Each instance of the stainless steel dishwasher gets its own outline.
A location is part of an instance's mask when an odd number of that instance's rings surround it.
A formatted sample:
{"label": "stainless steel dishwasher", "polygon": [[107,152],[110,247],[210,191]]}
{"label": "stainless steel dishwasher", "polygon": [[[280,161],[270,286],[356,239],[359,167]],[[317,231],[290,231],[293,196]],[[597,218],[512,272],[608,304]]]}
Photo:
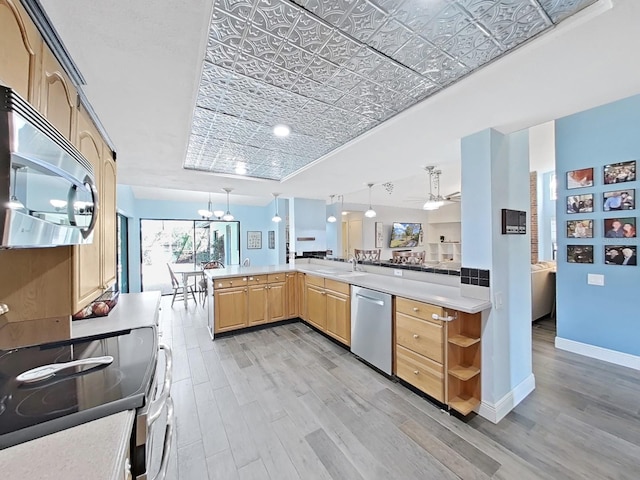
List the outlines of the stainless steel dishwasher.
{"label": "stainless steel dishwasher", "polygon": [[392,299],[391,295],[352,285],[351,304],[351,352],[388,375],[392,375],[392,316],[391,307]]}

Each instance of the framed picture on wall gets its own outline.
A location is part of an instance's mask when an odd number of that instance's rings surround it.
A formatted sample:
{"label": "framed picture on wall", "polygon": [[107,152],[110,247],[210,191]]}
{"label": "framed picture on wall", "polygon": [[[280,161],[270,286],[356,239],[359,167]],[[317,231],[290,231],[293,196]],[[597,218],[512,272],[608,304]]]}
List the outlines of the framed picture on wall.
{"label": "framed picture on wall", "polygon": [[575,220],[567,221],[567,238],[593,238],[593,220],[586,219],[584,220]]}
{"label": "framed picture on wall", "polygon": [[247,249],[262,249],[262,231],[247,231]]}
{"label": "framed picture on wall", "polygon": [[625,189],[616,191],[604,192],[603,197],[603,211],[609,211],[630,210],[635,209],[635,189]]}
{"label": "framed picture on wall", "polygon": [[604,254],[605,264],[610,265],[620,265],[637,266],[637,247],[633,245],[604,245]]}
{"label": "framed picture on wall", "polygon": [[615,217],[613,218],[608,218],[603,220],[604,224],[604,230],[603,228],[605,238],[636,238],[636,217]]}
{"label": "framed picture on wall", "polygon": [[375,248],[382,248],[383,246],[383,223],[381,222],[375,222]]}
{"label": "framed picture on wall", "polygon": [[603,176],[605,185],[632,181],[636,180],[636,161],[627,161],[629,162],[624,162],[606,165],[604,167]]}
{"label": "framed picture on wall", "polygon": [[589,187],[593,186],[593,182],[594,168],[584,168],[586,169],[575,170],[567,172],[567,189],[573,189],[578,188]]}
{"label": "framed picture on wall", "polygon": [[268,248],[271,249],[275,249],[275,231],[268,231]]}
{"label": "framed picture on wall", "polygon": [[567,263],[585,263],[590,264],[594,263],[593,260],[593,245],[567,245]]}
{"label": "framed picture on wall", "polygon": [[593,194],[585,194],[581,195],[566,196],[567,214],[580,213],[589,213],[593,212],[593,206],[594,198]]}

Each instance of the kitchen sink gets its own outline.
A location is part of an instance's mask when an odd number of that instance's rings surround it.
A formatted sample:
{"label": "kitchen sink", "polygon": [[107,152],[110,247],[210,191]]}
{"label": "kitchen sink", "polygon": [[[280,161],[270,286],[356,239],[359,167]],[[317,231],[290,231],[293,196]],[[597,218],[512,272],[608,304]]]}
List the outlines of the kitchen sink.
{"label": "kitchen sink", "polygon": [[337,271],[336,270],[322,269],[313,270],[316,271],[314,272],[326,274],[330,274],[332,275],[337,273]]}
{"label": "kitchen sink", "polygon": [[357,277],[369,275],[365,272],[349,272],[347,273],[337,275],[338,277],[345,278]]}

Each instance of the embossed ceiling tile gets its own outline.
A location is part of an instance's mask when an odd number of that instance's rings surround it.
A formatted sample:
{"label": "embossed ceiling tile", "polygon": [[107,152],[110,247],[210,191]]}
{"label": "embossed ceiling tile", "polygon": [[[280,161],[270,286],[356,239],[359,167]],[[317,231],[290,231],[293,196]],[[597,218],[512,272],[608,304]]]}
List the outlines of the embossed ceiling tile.
{"label": "embossed ceiling tile", "polygon": [[472,70],[481,66],[497,57],[504,52],[500,49],[496,44],[490,40],[487,41],[475,49],[460,56],[459,59]]}
{"label": "embossed ceiling tile", "polygon": [[326,61],[319,57],[314,57],[308,66],[308,67],[303,73],[304,76],[322,84],[326,83],[338,71],[338,67],[331,63]]}
{"label": "embossed ceiling tile", "polygon": [[378,83],[382,84],[386,87],[396,92],[403,93],[411,90],[424,81],[424,78],[420,75],[406,68],[407,67],[398,66],[395,70],[394,79],[382,82],[379,78]]}
{"label": "embossed ceiling tile", "polygon": [[529,1],[523,0],[502,0],[496,2],[494,7],[479,14],[477,18],[490,32],[494,33],[517,21],[517,19],[525,15],[530,12],[535,10]]}
{"label": "embossed ceiling tile", "polygon": [[214,9],[209,30],[209,40],[216,40],[222,43],[236,48],[239,46],[246,23],[244,20],[235,17],[217,8]]}
{"label": "embossed ceiling tile", "polygon": [[215,0],[216,5],[217,4],[216,8],[230,13],[235,16],[242,19],[247,19],[250,15],[253,5],[253,1],[249,0]]}
{"label": "embossed ceiling tile", "polygon": [[423,26],[438,16],[439,12],[449,5],[449,0],[406,0],[401,6],[394,11],[393,15],[395,19],[410,27],[412,30],[417,31]]}
{"label": "embossed ceiling tile", "polygon": [[240,49],[243,52],[258,58],[260,58],[268,62],[272,61],[276,55],[276,53],[284,43],[284,40],[276,36],[267,33],[251,25],[247,28],[245,37],[242,42]]}
{"label": "embossed ceiling tile", "polygon": [[309,0],[304,3],[306,9],[327,22],[335,26],[337,26],[345,15],[353,6],[358,0]]}
{"label": "embossed ceiling tile", "polygon": [[287,42],[282,47],[279,53],[274,59],[274,64],[275,64],[282,68],[298,74],[302,73],[313,59],[313,54],[297,47]]}
{"label": "embossed ceiling tile", "polygon": [[366,42],[371,36],[385,21],[387,17],[386,14],[370,3],[362,0],[355,4],[352,10],[343,18],[338,26],[342,31],[361,41]]}
{"label": "embossed ceiling tile", "polygon": [[546,21],[536,12],[527,15],[523,18],[520,18],[514,23],[504,27],[496,31],[495,36],[501,44],[508,48],[512,48],[525,41],[548,28]]}
{"label": "embossed ceiling tile", "polygon": [[373,4],[388,14],[392,13],[401,8],[402,4],[404,0],[365,0],[369,3]]}
{"label": "embossed ceiling tile", "polygon": [[465,28],[454,36],[444,44],[440,48],[456,58],[478,47],[478,46],[483,44],[489,37],[474,25],[470,24]]}
{"label": "embossed ceiling tile", "polygon": [[494,8],[496,4],[496,0],[457,0],[457,3],[473,17],[478,19],[479,18],[488,11]]}
{"label": "embossed ceiling tile", "polygon": [[366,43],[370,46],[386,54],[395,58],[394,54],[398,49],[398,47],[406,43],[412,37],[412,31],[394,19],[388,19],[377,32],[367,39]]}
{"label": "embossed ceiling tile", "polygon": [[326,44],[322,48],[319,53],[320,56],[329,61],[337,65],[342,65],[349,61],[360,49],[361,45],[338,32],[334,32],[327,40]]}
{"label": "embossed ceiling tile", "polygon": [[306,97],[311,98],[322,101],[319,94],[317,90],[320,86],[320,84],[309,78],[304,76],[300,76],[292,81],[288,88],[294,93]]}
{"label": "embossed ceiling tile", "polygon": [[224,44],[222,44],[216,41],[210,40],[207,46],[205,57],[207,61],[221,66],[227,68],[233,68],[235,61],[235,57],[237,53],[237,49]]}
{"label": "embossed ceiling tile", "polygon": [[460,31],[466,28],[470,24],[470,20],[466,14],[454,4],[450,4],[441,11],[436,18],[431,19],[427,22],[417,24],[417,20],[413,22],[412,28],[422,36],[428,39],[434,44],[438,46],[445,44]]}
{"label": "embossed ceiling tile", "polygon": [[257,0],[257,5],[251,20],[253,24],[275,35],[283,38],[287,38],[289,32],[295,23],[300,13],[300,7],[291,4],[285,0]]}
{"label": "embossed ceiling tile", "polygon": [[362,47],[351,59],[344,64],[344,68],[351,70],[366,78],[382,63],[390,62],[384,56],[367,47]]}
{"label": "embossed ceiling tile", "polygon": [[336,102],[345,92],[335,89],[328,85],[322,85],[318,87],[316,92],[319,100],[314,100],[326,104],[332,104]]}
{"label": "embossed ceiling tile", "polygon": [[301,12],[295,29],[289,35],[287,40],[312,53],[318,53],[334,30],[332,28],[322,23],[306,12]]}
{"label": "embossed ceiling tile", "polygon": [[439,72],[431,73],[426,74],[427,79],[437,84],[441,87],[448,85],[465,75],[471,70],[459,64],[458,61],[451,59],[447,57],[443,57],[441,64],[440,62]]}
{"label": "embossed ceiling tile", "polygon": [[234,71],[246,76],[259,79],[264,79],[271,65],[270,63],[247,54],[243,52],[239,52],[237,56],[236,61],[233,66]]}
{"label": "embossed ceiling tile", "polygon": [[596,0],[540,0],[541,5],[551,18],[554,23],[557,23],[572,15],[582,9],[596,2]]}
{"label": "embossed ceiling tile", "polygon": [[338,69],[332,78],[327,81],[327,85],[340,91],[345,93],[349,91],[356,85],[361,81],[362,77],[356,73],[349,70],[343,69]]}
{"label": "embossed ceiling tile", "polygon": [[413,35],[401,48],[394,53],[393,57],[399,62],[410,67],[412,67],[420,62],[429,54],[434,51],[434,47],[424,39],[417,35]]}

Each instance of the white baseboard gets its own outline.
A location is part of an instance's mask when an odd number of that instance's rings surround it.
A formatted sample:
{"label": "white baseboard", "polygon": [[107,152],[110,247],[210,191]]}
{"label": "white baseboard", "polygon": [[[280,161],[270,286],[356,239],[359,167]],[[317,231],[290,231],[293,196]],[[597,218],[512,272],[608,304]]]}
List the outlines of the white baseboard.
{"label": "white baseboard", "polygon": [[535,378],[532,372],[528,377],[494,404],[482,401],[478,409],[477,413],[484,418],[494,423],[498,423],[503,418],[525,398],[535,389]]}
{"label": "white baseboard", "polygon": [[608,349],[555,336],[555,346],[556,348],[619,365],[631,368],[636,370],[640,370],[640,357],[633,355]]}

